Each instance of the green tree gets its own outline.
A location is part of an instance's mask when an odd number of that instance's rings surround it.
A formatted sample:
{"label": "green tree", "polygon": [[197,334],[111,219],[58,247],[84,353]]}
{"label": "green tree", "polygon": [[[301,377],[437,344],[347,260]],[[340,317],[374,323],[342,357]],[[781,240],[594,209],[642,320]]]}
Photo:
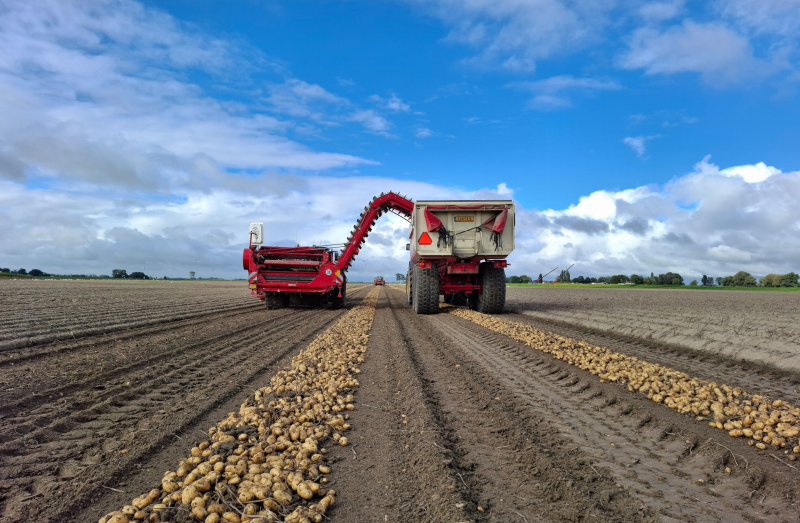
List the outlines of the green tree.
{"label": "green tree", "polygon": [[405,282],[406,280],[406,275],[405,275],[401,273],[396,273],[396,281],[399,282]]}
{"label": "green tree", "polygon": [[689,285],[692,286],[696,286],[698,285],[698,281],[696,280],[692,280]]}
{"label": "green tree", "polygon": [[538,280],[537,280],[540,284],[543,280],[543,276],[541,272],[538,277]]}
{"label": "green tree", "polygon": [[632,274],[630,278],[630,280],[633,284],[638,285],[643,284],[645,279],[641,276],[637,274]]}
{"label": "green tree", "polygon": [[26,269],[22,268],[21,268],[16,271],[16,274],[23,275],[27,274],[27,273]]}
{"label": "green tree", "polygon": [[47,276],[47,274],[42,271],[38,269],[33,269],[28,273],[32,276]]}
{"label": "green tree", "polygon": [[112,277],[115,278],[127,278],[128,276],[127,271],[123,269],[113,269],[112,272]]}
{"label": "green tree", "polygon": [[519,277],[520,279],[520,283],[527,284],[528,284],[532,283],[533,279],[526,275],[523,275]]}
{"label": "green tree", "polygon": [[140,271],[136,271],[138,272],[132,272],[128,277],[132,279],[151,279],[146,274]]}
{"label": "green tree", "polygon": [[571,276],[569,270],[565,271],[565,276],[564,280],[567,282],[570,282],[571,280]]}
{"label": "green tree", "polygon": [[506,280],[507,283],[521,283],[521,280],[519,276],[513,275],[514,276],[507,277]]}
{"label": "green tree", "polygon": [[702,284],[703,286],[707,286],[708,284],[708,279],[707,275],[704,274],[701,279]]}
{"label": "green tree", "polygon": [[750,273],[743,271],[738,271],[733,277],[734,282],[734,286],[739,287],[752,287],[756,286],[756,281],[754,277]]}
{"label": "green tree", "polygon": [[12,271],[8,268],[0,268],[0,272],[5,273],[9,273]]}
{"label": "green tree", "polygon": [[779,283],[781,287],[797,287],[800,276],[793,272],[785,274],[780,277]]}

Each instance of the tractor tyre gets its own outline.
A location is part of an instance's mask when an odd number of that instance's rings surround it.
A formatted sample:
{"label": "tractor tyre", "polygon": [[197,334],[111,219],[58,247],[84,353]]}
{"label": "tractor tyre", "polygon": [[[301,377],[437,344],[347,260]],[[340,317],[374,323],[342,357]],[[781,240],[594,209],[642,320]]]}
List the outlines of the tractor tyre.
{"label": "tractor tyre", "polygon": [[269,310],[274,310],[283,308],[288,305],[288,295],[272,292],[266,293],[265,302],[266,308]]}
{"label": "tractor tyre", "polygon": [[330,301],[332,309],[340,309],[345,307],[346,303],[346,281],[344,281],[342,285],[341,292],[341,297],[339,297],[339,290],[338,288],[331,290],[331,296]]}
{"label": "tractor tyre", "polygon": [[412,288],[413,296],[413,303],[414,311],[418,314],[436,314],[439,310],[439,275],[438,268],[424,268],[414,267],[414,279]]}
{"label": "tractor tyre", "polygon": [[443,302],[446,304],[453,304],[453,294],[451,293],[449,294],[445,294],[444,297]]}
{"label": "tractor tyre", "polygon": [[480,265],[479,276],[479,280],[481,287],[481,291],[478,297],[476,311],[486,314],[498,314],[503,311],[505,303],[506,291],[505,272],[503,268],[498,268],[489,263],[485,263]]}

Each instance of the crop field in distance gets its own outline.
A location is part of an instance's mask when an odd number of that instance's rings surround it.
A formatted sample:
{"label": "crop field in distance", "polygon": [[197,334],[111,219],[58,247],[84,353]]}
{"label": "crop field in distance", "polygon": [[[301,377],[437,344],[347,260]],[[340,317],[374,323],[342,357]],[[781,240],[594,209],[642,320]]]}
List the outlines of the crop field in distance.
{"label": "crop field in distance", "polygon": [[419,316],[407,305],[403,286],[348,285],[345,309],[266,309],[243,282],[201,281],[13,280],[0,283],[0,522],[285,522],[657,522],[796,522],[800,513],[800,293],[537,287],[508,287],[506,313],[490,316],[442,304],[439,315]]}

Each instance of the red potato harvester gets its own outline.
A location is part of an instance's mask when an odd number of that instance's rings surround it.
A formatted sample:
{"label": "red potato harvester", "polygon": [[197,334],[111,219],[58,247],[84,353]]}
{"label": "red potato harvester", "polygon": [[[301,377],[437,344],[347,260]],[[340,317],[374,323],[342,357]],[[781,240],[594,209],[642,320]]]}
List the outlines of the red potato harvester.
{"label": "red potato harvester", "polygon": [[514,249],[514,203],[509,200],[475,201],[413,201],[390,191],[373,199],[361,214],[358,222],[340,251],[325,247],[289,247],[263,246],[263,222],[250,223],[250,247],[243,251],[243,268],[248,271],[251,294],[263,299],[269,309],[290,306],[312,306],[329,305],[335,308],[344,306],[346,294],[346,274],[377,219],[387,212],[397,214],[410,222],[409,244],[410,258],[406,286],[408,301],[420,315],[438,312],[440,295],[444,295],[444,302],[456,305],[467,305],[476,310],[487,313],[501,313],[505,302],[505,276],[506,258]]}

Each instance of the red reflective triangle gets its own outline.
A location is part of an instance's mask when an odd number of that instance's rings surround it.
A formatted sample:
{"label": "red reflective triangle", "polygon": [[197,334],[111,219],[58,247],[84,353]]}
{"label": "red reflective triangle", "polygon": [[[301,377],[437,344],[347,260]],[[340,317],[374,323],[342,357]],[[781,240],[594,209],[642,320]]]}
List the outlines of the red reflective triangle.
{"label": "red reflective triangle", "polygon": [[418,241],[419,245],[431,245],[432,241],[430,237],[427,232],[423,232]]}

